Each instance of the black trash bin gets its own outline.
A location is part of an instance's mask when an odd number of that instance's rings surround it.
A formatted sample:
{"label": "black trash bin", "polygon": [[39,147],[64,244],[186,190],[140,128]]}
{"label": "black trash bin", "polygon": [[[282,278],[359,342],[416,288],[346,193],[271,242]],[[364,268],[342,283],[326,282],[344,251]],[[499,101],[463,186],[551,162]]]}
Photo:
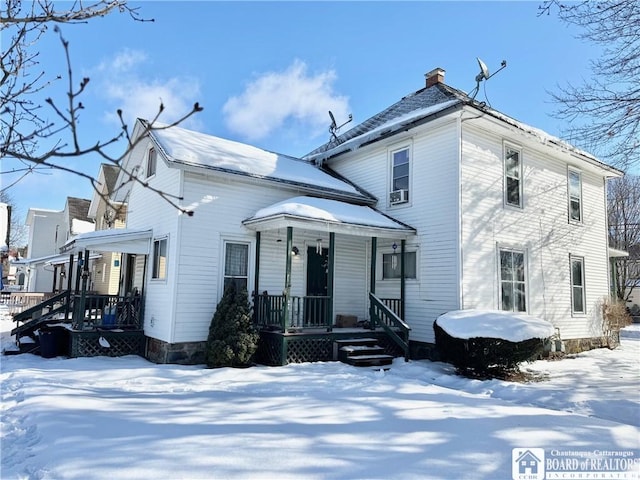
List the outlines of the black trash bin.
{"label": "black trash bin", "polygon": [[58,356],[58,345],[59,345],[57,336],[55,332],[51,330],[40,330],[39,335],[40,353],[43,358],[52,358]]}
{"label": "black trash bin", "polygon": [[42,358],[52,358],[58,356],[65,355],[65,356],[69,354],[69,338],[68,331],[64,328],[57,328],[47,328],[41,329],[39,333],[40,350]]}

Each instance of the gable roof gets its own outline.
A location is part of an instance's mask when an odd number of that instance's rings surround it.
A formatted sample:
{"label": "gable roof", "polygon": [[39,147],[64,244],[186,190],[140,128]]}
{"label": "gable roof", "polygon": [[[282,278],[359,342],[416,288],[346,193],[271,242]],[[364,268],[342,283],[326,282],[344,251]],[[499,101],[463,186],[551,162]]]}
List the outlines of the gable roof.
{"label": "gable roof", "polygon": [[375,132],[383,133],[380,127],[388,126],[389,132],[384,132],[385,136],[389,133],[395,133],[400,127],[393,128],[399,118],[410,119],[416,117],[423,118],[444,109],[463,104],[463,94],[442,84],[437,84],[428,88],[424,88],[406,96],[389,107],[307,154],[303,158],[313,159],[317,157],[329,158],[322,153],[331,153],[331,157],[344,149],[338,147],[353,139],[365,137]]}
{"label": "gable roof", "polygon": [[88,217],[88,213],[90,204],[90,200],[73,197],[67,197],[67,204],[68,218],[70,225],[72,220],[76,219],[77,220],[91,222],[92,220]]}
{"label": "gable roof", "polygon": [[[179,167],[188,166],[217,171],[223,173],[294,186],[326,195],[330,194],[362,203],[371,203],[375,201],[371,196],[360,190],[347,181],[318,168],[310,161],[265,150],[253,146],[174,126],[167,128],[163,125],[156,123],[149,134],[167,161]],[[139,120],[145,124],[145,120]]]}

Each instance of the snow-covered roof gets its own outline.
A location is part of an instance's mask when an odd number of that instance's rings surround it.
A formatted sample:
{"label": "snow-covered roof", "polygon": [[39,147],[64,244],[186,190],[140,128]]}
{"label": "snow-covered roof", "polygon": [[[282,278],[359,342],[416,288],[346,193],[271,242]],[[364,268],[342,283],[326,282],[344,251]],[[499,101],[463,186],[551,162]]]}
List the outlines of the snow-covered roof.
{"label": "snow-covered roof", "polygon": [[355,205],[340,201],[314,197],[298,196],[274,204],[259,210],[251,217],[243,221],[244,226],[257,229],[267,229],[282,228],[288,226],[300,226],[308,229],[314,225],[324,230],[329,229],[337,233],[343,232],[355,235],[377,235],[383,237],[403,238],[416,232],[413,228],[379,212],[369,206]]}
{"label": "snow-covered roof", "polygon": [[371,143],[388,137],[412,127],[429,121],[448,109],[459,107],[468,106],[480,111],[535,137],[540,144],[551,146],[578,156],[584,161],[606,171],[612,176],[621,176],[622,172],[600,161],[591,154],[578,148],[559,138],[519,121],[469,97],[466,93],[442,83],[439,83],[406,96],[391,106],[309,153],[303,157],[318,163],[347,151],[353,151]]}
{"label": "snow-covered roof", "polygon": [[469,339],[482,337],[500,339],[512,342],[519,342],[535,338],[545,339],[553,335],[556,331],[551,323],[542,319],[524,314],[504,311],[482,310],[469,309],[452,311],[446,313],[437,318],[436,323],[451,336],[460,339]]}
{"label": "snow-covered roof", "polygon": [[[169,162],[217,170],[224,172],[281,182],[304,187],[318,191],[332,191],[340,194],[369,199],[352,185],[321,170],[308,161],[272,152],[245,144],[174,126],[170,128],[151,130],[150,135],[161,149]],[[162,126],[154,123],[155,127]]]}

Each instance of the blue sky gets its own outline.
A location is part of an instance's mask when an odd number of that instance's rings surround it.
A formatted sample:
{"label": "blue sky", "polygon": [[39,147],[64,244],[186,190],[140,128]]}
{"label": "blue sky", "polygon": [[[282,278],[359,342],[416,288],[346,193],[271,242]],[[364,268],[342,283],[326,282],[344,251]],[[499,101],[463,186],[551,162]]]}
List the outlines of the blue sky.
{"label": "blue sky", "polygon": [[[551,116],[554,109],[548,92],[568,82],[577,83],[589,74],[589,60],[597,56],[596,48],[575,38],[576,31],[559,22],[554,15],[537,17],[539,2],[297,2],[189,2],[139,2],[141,15],[156,22],[136,23],[126,15],[115,14],[80,25],[62,25],[62,35],[68,40],[76,82],[87,75],[91,80],[82,98],[81,135],[87,145],[118,134],[115,112],[120,107],[131,125],[136,117],[151,118],[162,99],[166,109],[162,119],[169,121],[188,111],[197,100],[205,109],[185,123],[185,127],[282,153],[301,156],[328,140],[330,120],[327,111],[332,110],[339,124],[353,114],[353,126],[424,86],[424,74],[437,66],[446,70],[445,83],[468,92],[474,88],[478,66],[475,57],[480,57],[493,73],[504,59],[509,66],[483,85],[477,97],[506,114],[558,136],[567,125]],[[92,191],[88,181],[59,171],[30,175],[8,190],[22,216],[29,207],[62,209],[67,196],[91,198]],[[49,76],[65,75],[64,51],[51,28],[39,44],[41,67]],[[67,165],[97,176],[100,159],[91,156]],[[64,82],[58,82],[48,94],[63,102]],[[3,173],[16,167],[10,160],[2,159]],[[4,174],[0,179],[6,187],[16,176]],[[124,145],[115,147],[114,154],[124,150]]]}

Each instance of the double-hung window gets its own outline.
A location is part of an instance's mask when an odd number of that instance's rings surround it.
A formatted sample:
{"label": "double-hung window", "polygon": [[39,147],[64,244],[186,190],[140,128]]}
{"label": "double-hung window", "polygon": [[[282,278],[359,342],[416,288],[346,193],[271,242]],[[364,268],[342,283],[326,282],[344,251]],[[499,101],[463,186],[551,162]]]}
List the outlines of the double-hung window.
{"label": "double-hung window", "polygon": [[239,243],[225,242],[225,249],[224,272],[224,288],[226,289],[229,284],[235,284],[237,290],[247,290],[248,286],[248,269],[249,245],[245,243]]}
{"label": "double-hung window", "polygon": [[[401,278],[401,253],[389,253],[382,255],[382,276],[383,280],[397,279]],[[411,252],[405,252],[405,279],[416,279],[416,251]]]}
{"label": "double-hung window", "polygon": [[526,312],[526,283],[525,260],[525,252],[511,249],[499,249],[500,287],[500,296],[501,310],[519,312]]}
{"label": "double-hung window", "polygon": [[504,146],[504,201],[505,205],[522,208],[522,169],[521,154],[520,150],[514,148],[509,146]]}
{"label": "double-hung window", "polygon": [[397,198],[392,200],[392,203],[403,203],[409,201],[410,177],[410,151],[409,147],[404,147],[404,148],[392,151],[391,154],[391,188],[392,192],[396,192]]}
{"label": "double-hung window", "polygon": [[153,256],[152,275],[152,279],[165,279],[167,272],[167,254],[168,238],[162,238],[154,240],[153,245]]}
{"label": "double-hung window", "polygon": [[575,222],[582,223],[582,178],[580,172],[569,168],[568,173],[568,185],[569,207],[569,219],[571,222]]}
{"label": "double-hung window", "polygon": [[152,177],[156,173],[157,163],[157,153],[155,148],[151,148],[148,152],[146,166],[146,178]]}
{"label": "double-hung window", "polygon": [[572,309],[572,313],[585,313],[585,292],[584,269],[584,258],[575,256],[570,256],[571,280],[571,289]]}

